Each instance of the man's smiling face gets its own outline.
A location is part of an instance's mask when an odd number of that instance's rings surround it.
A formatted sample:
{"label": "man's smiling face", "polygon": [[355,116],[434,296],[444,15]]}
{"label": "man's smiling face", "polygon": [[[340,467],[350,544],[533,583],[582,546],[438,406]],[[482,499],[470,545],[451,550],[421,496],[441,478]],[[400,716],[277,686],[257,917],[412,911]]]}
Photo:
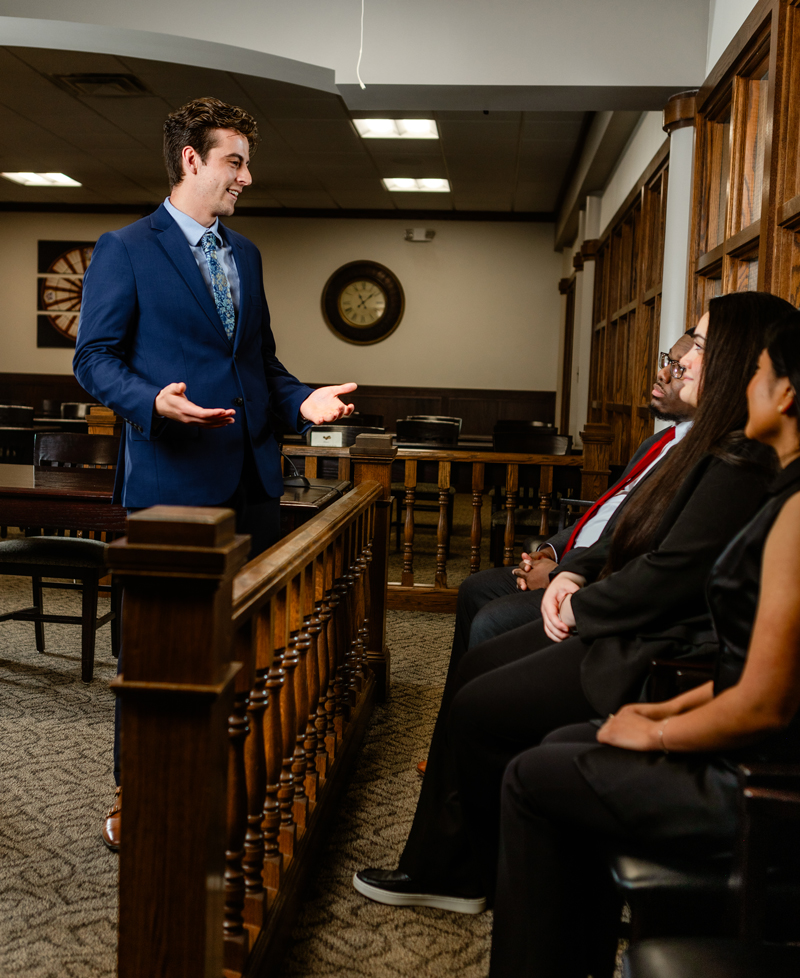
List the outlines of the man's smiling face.
{"label": "man's smiling face", "polygon": [[179,187],[191,196],[192,209],[203,214],[205,219],[195,218],[206,226],[211,226],[215,218],[233,215],[239,193],[252,183],[249,167],[249,146],[246,137],[232,129],[217,129],[215,133],[215,141],[203,160],[189,147],[185,150],[184,165],[184,179]]}

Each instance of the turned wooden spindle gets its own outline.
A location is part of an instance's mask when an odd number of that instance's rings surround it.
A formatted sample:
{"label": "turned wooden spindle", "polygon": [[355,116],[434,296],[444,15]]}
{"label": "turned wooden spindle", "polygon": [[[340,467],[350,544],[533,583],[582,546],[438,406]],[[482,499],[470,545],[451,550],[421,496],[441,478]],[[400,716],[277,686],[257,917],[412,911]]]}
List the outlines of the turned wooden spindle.
{"label": "turned wooden spindle", "polygon": [[480,571],[481,557],[480,549],[482,530],[481,523],[485,464],[481,462],[475,462],[472,467],[472,498],[473,514],[470,543],[470,575]]}
{"label": "turned wooden spindle", "polygon": [[440,462],[438,468],[439,510],[439,517],[437,531],[437,546],[435,583],[437,587],[447,588],[447,555],[449,544],[448,512],[450,501],[450,480],[451,462]]}
{"label": "turned wooden spindle", "polygon": [[317,797],[318,778],[315,761],[316,751],[316,729],[314,723],[319,696],[319,672],[317,652],[318,619],[316,615],[314,602],[315,590],[315,561],[311,561],[304,569],[303,601],[302,605],[303,617],[302,633],[308,646],[304,659],[305,680],[305,697],[302,729],[298,733],[298,749],[302,753],[305,772],[305,792],[312,806],[315,802]]}
{"label": "turned wooden spindle", "polygon": [[301,749],[298,754],[297,739],[300,725],[305,726],[304,704],[307,699],[307,688],[304,667],[304,654],[307,650],[301,627],[300,613],[302,577],[297,575],[290,581],[287,591],[289,642],[284,658],[284,667],[287,672],[287,683],[291,688],[291,707],[285,716],[284,731],[285,743],[284,770],[289,769],[291,773],[292,793],[292,813],[297,835],[306,827],[307,801],[304,782],[305,774],[305,758]]}
{"label": "turned wooden spindle", "polygon": [[251,924],[260,924],[263,919],[263,876],[265,851],[264,828],[267,782],[265,722],[269,701],[267,682],[271,653],[269,643],[269,621],[267,612],[254,617],[249,628],[241,630],[250,637],[254,664],[254,678],[248,701],[249,735],[245,743],[245,760],[247,776],[247,827],[244,843],[243,867],[245,884],[245,920]]}
{"label": "turned wooden spindle", "polygon": [[401,577],[401,585],[410,587],[414,585],[413,557],[414,523],[414,508],[417,478],[417,464],[415,460],[406,460],[404,470],[404,481],[405,493],[404,497],[405,513],[403,553],[403,567]]}
{"label": "turned wooden spindle", "polygon": [[280,828],[279,839],[280,851],[287,857],[292,857],[298,828],[294,819],[295,787],[292,770],[292,763],[296,733],[296,713],[294,683],[294,673],[297,663],[296,651],[289,636],[288,623],[289,601],[286,588],[278,594],[275,604],[273,620],[275,651],[281,655],[281,663],[285,676],[280,699],[281,742],[283,749],[279,782],[278,801],[280,812]]}
{"label": "turned wooden spindle", "polygon": [[281,720],[283,693],[286,683],[286,674],[283,668],[281,651],[275,648],[275,637],[274,618],[277,603],[274,599],[269,606],[270,614],[268,618],[264,612],[263,628],[268,632],[263,638],[272,652],[272,662],[268,671],[265,684],[269,696],[265,728],[265,759],[266,781],[263,821],[264,839],[264,883],[272,899],[279,888],[283,867],[283,856],[280,849],[281,812],[279,795],[283,758],[283,736]]}
{"label": "turned wooden spindle", "polygon": [[244,755],[245,743],[249,730],[247,714],[248,692],[243,690],[235,690],[233,709],[228,718],[228,734],[227,841],[225,856],[224,889],[225,898],[223,928],[227,939],[244,933],[244,922],[243,912],[245,897],[245,884],[242,864],[248,811],[245,760]]}
{"label": "turned wooden spindle", "polygon": [[518,465],[509,463],[507,469],[505,507],[506,511],[506,524],[504,538],[503,566],[509,566],[513,565],[515,530],[515,514],[518,491]]}
{"label": "turned wooden spindle", "polygon": [[546,538],[550,535],[549,525],[550,511],[552,503],[553,481],[553,465],[543,465],[541,468],[539,491],[539,508],[541,513],[540,528],[540,535]]}

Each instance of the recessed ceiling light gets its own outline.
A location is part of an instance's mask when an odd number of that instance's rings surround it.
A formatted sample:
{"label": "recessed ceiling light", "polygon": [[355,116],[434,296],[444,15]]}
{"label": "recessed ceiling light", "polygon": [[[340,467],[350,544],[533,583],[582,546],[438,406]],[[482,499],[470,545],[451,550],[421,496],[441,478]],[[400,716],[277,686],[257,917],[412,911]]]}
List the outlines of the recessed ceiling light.
{"label": "recessed ceiling light", "polygon": [[13,182],[26,186],[67,187],[79,187],[83,185],[62,173],[58,173],[50,172],[46,173],[24,172],[1,172],[1,176]]}
{"label": "recessed ceiling light", "polygon": [[423,139],[439,139],[437,126],[435,120],[413,119],[404,120],[384,119],[357,119],[353,122],[362,138]]}
{"label": "recessed ceiling light", "polygon": [[382,182],[387,190],[398,192],[439,192],[444,193],[450,191],[449,181],[442,178],[425,178],[421,179],[407,178],[385,178]]}

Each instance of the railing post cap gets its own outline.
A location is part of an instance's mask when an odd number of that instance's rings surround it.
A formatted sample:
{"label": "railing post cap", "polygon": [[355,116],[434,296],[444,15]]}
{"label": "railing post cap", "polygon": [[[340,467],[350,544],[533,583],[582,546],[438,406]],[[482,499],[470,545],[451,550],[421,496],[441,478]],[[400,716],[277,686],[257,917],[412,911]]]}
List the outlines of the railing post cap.
{"label": "railing post cap", "polygon": [[128,519],[128,543],[175,546],[192,546],[208,548],[218,548],[231,542],[235,535],[235,514],[233,510],[222,508],[157,505],[130,515]]}
{"label": "railing post cap", "polygon": [[351,455],[376,457],[383,456],[393,458],[397,453],[397,449],[393,444],[393,438],[391,434],[372,434],[366,433],[357,435],[355,442],[350,448]]}

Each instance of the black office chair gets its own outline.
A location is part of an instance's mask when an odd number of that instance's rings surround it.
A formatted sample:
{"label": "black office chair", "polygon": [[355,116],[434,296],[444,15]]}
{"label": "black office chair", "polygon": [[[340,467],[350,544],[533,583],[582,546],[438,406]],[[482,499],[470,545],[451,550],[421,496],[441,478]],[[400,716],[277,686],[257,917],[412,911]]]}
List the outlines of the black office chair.
{"label": "black office chair", "polygon": [[[115,582],[110,586],[98,583],[107,575],[107,543],[94,539],[45,535],[0,541],[0,575],[29,576],[32,580],[33,606],[0,615],[0,621],[29,621],[34,623],[36,647],[39,652],[45,651],[44,623],[80,624],[82,629],[81,676],[84,682],[90,682],[93,676],[96,630],[107,622],[112,622],[112,653],[116,658],[119,654],[121,593]],[[56,433],[36,435],[34,457],[39,465],[109,467],[116,464],[120,440],[113,436]],[[43,613],[43,588],[81,591],[81,615],[52,615]],[[111,610],[100,618],[96,617],[99,590],[111,592]],[[45,581],[44,578],[56,578],[57,582]]]}

